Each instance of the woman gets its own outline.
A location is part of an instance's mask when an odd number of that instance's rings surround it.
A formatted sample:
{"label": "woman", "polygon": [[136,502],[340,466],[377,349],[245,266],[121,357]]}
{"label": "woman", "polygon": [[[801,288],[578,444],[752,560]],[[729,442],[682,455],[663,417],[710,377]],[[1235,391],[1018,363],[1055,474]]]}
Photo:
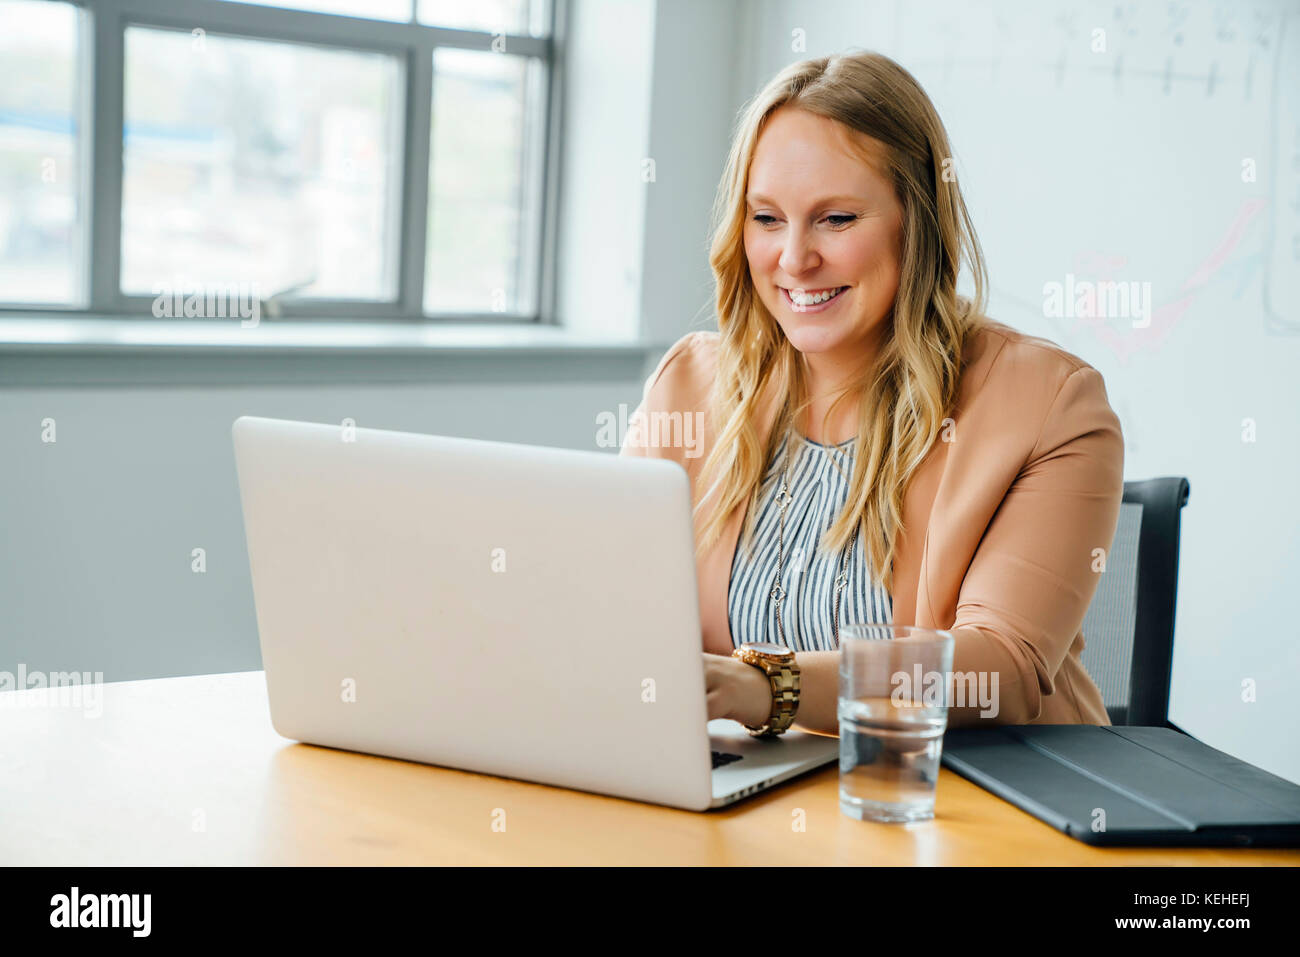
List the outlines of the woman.
{"label": "woman", "polygon": [[[883,55],[863,53],[806,60],[786,68],[748,105],[736,133],[715,205],[710,261],[716,278],[717,332],[691,332],[672,346],[649,378],[621,454],[672,458],[691,478],[709,718],[734,718],[757,734],[785,730],[790,717],[759,659],[732,657],[744,643],[774,642],[792,649],[801,684],[793,721],[806,729],[835,734],[840,622],[889,622],[950,630],[955,637],[953,672],[974,672],[998,690],[995,715],[976,705],[949,709],[949,724],[1108,723],[1099,691],[1080,662],[1081,624],[1115,531],[1123,484],[1123,438],[1099,372],[1049,341],[1027,336],[984,316],[986,272],[975,232],[951,169],[948,138],[929,98],[909,73]],[[638,426],[659,414],[693,415],[703,435],[690,450]],[[974,274],[974,301],[954,291],[963,256]],[[788,496],[783,524],[778,499],[783,482]]]}

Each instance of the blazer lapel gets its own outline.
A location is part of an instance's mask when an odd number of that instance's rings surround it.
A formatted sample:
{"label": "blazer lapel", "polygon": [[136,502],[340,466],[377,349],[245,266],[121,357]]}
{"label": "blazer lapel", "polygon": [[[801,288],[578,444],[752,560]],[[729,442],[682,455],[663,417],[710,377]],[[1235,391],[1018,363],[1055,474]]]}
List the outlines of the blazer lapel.
{"label": "blazer lapel", "polygon": [[[974,336],[969,346],[949,427],[941,431],[904,497],[905,528],[895,566],[894,623],[942,630],[953,626],[960,590],[970,561],[1006,486],[1014,479],[1017,467],[1014,450],[998,448],[999,435],[1005,432],[994,418],[1005,406],[976,401],[998,351],[987,348],[990,337],[982,333]],[[1001,467],[1008,479],[1002,487],[987,479]]]}
{"label": "blazer lapel", "polygon": [[894,624],[932,627],[924,574],[928,550],[930,519],[947,455],[947,443],[936,442],[914,475],[904,496],[903,520],[893,564],[894,576],[892,595],[892,620]]}

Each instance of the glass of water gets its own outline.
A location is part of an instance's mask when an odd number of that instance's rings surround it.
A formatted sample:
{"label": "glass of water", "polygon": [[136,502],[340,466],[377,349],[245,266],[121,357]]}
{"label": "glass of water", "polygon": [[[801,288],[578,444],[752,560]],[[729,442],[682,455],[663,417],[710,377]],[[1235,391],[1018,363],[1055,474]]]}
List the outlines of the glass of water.
{"label": "glass of water", "polygon": [[840,805],[843,813],[856,819],[884,822],[908,822],[932,819],[949,698],[954,638],[947,631],[883,624],[857,624],[841,630],[838,715],[840,747]]}

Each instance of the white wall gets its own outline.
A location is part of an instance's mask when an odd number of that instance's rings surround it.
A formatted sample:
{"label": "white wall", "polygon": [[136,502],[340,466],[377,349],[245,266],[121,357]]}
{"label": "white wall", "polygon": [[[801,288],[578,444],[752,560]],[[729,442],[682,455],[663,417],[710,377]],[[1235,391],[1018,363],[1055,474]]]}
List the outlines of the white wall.
{"label": "white wall", "polygon": [[687,330],[717,328],[713,296],[713,277],[708,263],[709,215],[729,147],[732,122],[743,101],[737,80],[746,23],[743,0],[716,0],[704,4],[693,0],[662,0],[657,5],[654,59],[654,95],[650,107],[649,156],[655,160],[656,181],[647,184],[643,280],[640,301],[641,329],[647,341],[668,345]]}
{"label": "white wall", "polygon": [[564,51],[564,141],[560,192],[558,312],[562,322],[579,332],[635,338],[639,331],[638,301],[641,287],[645,226],[645,194],[639,173],[648,149],[648,113],[651,94],[655,3],[650,0],[633,0],[615,5],[594,0],[579,0],[571,5],[567,25],[569,35]]}
{"label": "white wall", "polygon": [[744,0],[579,0],[572,6],[566,77],[566,152],[560,198],[561,265],[559,314],[568,326],[583,333],[638,336],[660,352],[689,329],[713,327],[712,275],[708,263],[708,216],[729,143],[730,126],[740,103],[739,63],[747,21]]}
{"label": "white wall", "polygon": [[[261,666],[231,441],[231,424],[241,414],[337,423],[349,416],[362,426],[596,450],[596,414],[638,395],[640,384],[632,379],[612,382],[361,385],[0,389],[0,448],[6,450],[0,480],[0,668],[13,672],[20,662],[30,670],[103,672],[108,680],[253,670]],[[206,573],[192,573],[190,555],[193,548],[206,549]],[[41,442],[41,422],[49,417],[56,422],[56,443]]]}

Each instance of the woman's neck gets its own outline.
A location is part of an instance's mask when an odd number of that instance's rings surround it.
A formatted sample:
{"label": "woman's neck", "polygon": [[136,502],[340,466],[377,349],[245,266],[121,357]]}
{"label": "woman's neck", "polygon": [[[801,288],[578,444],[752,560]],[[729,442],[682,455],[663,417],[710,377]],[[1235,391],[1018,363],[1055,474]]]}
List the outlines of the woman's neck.
{"label": "woman's neck", "polygon": [[796,430],[813,441],[825,445],[837,445],[857,436],[859,424],[859,410],[850,397],[840,399],[831,418],[823,424],[823,418],[840,395],[857,374],[858,370],[839,370],[827,369],[825,363],[814,364],[805,356],[806,381],[812,401],[803,414],[802,423],[796,422]]}

